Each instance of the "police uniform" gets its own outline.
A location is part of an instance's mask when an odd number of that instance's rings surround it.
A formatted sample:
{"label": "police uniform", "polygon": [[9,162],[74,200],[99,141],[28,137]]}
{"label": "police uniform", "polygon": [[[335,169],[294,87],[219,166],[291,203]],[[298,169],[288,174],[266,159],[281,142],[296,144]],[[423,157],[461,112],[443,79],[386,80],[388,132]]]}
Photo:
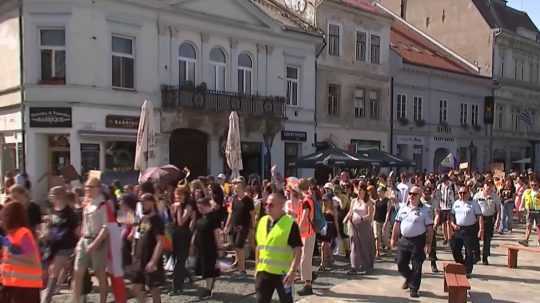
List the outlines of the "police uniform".
{"label": "police uniform", "polygon": [[[454,260],[458,263],[464,264],[466,268],[467,274],[472,273],[473,265],[477,260],[477,253],[479,246],[479,240],[477,236],[478,232],[478,217],[482,215],[481,209],[478,203],[473,200],[466,201],[460,200],[456,200],[452,208],[452,219],[459,228],[455,231],[454,236],[451,240],[450,243]],[[465,245],[465,260],[463,257],[462,249]]]}
{"label": "police uniform", "polygon": [[[400,208],[395,221],[400,223],[400,231],[401,237],[399,241],[397,261],[399,271],[406,280],[411,291],[418,291],[421,281],[421,275],[422,265],[426,257],[424,249],[426,244],[426,234],[428,230],[433,224],[432,214],[430,209],[421,204],[415,208],[408,205]],[[408,265],[411,264],[412,268]]]}
{"label": "police uniform", "polygon": [[477,202],[481,208],[482,216],[484,220],[483,246],[482,249],[482,259],[484,263],[488,263],[488,257],[490,254],[490,249],[491,241],[494,232],[495,222],[501,206],[500,198],[494,193],[491,193],[487,198],[481,190],[474,196],[473,200]]}

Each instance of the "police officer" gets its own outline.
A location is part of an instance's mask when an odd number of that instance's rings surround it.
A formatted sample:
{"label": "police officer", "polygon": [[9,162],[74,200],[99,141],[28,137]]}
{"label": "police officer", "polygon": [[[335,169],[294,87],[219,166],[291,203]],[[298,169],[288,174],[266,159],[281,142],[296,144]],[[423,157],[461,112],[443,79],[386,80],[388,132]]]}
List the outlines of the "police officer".
{"label": "police officer", "polygon": [[499,197],[496,192],[494,181],[491,179],[487,179],[481,191],[475,194],[473,200],[477,202],[481,208],[484,225],[482,256],[482,261],[484,265],[489,265],[488,258],[490,251],[491,240],[493,236],[494,229],[498,229],[500,221],[499,222],[500,217],[499,217],[501,206],[501,202]]}
{"label": "police officer", "polygon": [[[406,280],[401,288],[405,289],[410,288],[410,297],[419,297],[418,292],[421,282],[422,266],[423,262],[426,258],[426,254],[430,254],[433,236],[433,220],[431,212],[429,208],[424,206],[420,201],[420,197],[422,190],[418,186],[413,186],[408,193],[408,204],[400,209],[397,215],[393,230],[391,245],[395,247],[397,243],[399,234],[402,236],[399,240],[398,257],[397,255],[398,270]],[[412,268],[408,265],[411,264]]]}
{"label": "police officer", "polygon": [[[451,219],[451,224],[454,234],[450,242],[453,256],[455,261],[465,265],[467,277],[470,278],[474,264],[477,260],[477,248],[479,245],[479,238],[483,238],[484,226],[481,208],[477,202],[470,199],[470,195],[467,187],[460,187],[458,192],[459,198],[453,205]],[[462,251],[464,245],[465,247],[465,258],[464,260]]]}
{"label": "police officer", "polygon": [[279,193],[273,193],[267,198],[266,205],[266,211],[268,215],[261,218],[257,226],[256,237],[257,246],[256,255],[256,303],[271,303],[274,291],[277,291],[281,303],[293,303],[292,286],[300,263],[302,251],[302,242],[299,227],[292,217],[286,215],[284,211],[285,197]]}

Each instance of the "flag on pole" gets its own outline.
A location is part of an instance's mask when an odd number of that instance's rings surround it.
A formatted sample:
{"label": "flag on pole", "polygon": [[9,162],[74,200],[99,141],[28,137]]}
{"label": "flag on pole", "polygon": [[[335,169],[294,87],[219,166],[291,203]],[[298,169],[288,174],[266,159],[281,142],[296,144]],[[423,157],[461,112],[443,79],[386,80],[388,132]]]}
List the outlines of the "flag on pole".
{"label": "flag on pole", "polygon": [[521,111],[519,114],[519,119],[529,128],[531,128],[533,126],[534,122],[533,114],[531,110],[529,109],[528,109]]}
{"label": "flag on pole", "polygon": [[455,168],[457,162],[453,154],[451,153],[450,153],[441,161],[440,165],[444,167],[451,168]]}

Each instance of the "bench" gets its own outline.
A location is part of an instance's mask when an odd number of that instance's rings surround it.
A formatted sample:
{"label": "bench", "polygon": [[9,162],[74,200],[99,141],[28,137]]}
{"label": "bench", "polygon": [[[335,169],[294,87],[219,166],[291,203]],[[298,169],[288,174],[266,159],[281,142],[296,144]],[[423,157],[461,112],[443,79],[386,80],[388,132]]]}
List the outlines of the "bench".
{"label": "bench", "polygon": [[471,288],[469,281],[466,276],[466,273],[464,265],[455,263],[446,263],[443,265],[444,279],[444,291],[449,293],[448,302],[451,303],[465,303],[467,300],[467,290],[470,290]]}
{"label": "bench", "polygon": [[507,264],[508,268],[517,268],[517,265],[518,253],[520,250],[534,253],[540,253],[540,248],[523,246],[521,245],[512,245],[508,244],[503,246],[507,249]]}

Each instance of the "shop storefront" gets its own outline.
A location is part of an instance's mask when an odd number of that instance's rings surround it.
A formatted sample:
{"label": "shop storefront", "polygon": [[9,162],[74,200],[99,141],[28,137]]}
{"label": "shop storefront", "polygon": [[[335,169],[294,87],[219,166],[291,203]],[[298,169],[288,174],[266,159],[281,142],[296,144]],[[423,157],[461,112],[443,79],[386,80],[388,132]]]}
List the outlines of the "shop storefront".
{"label": "shop storefront", "polygon": [[303,147],[303,142],[307,142],[307,132],[294,131],[283,130],[281,133],[281,139],[284,143],[284,170],[285,176],[298,176],[298,170],[296,167],[296,160],[301,156],[301,152]]}

